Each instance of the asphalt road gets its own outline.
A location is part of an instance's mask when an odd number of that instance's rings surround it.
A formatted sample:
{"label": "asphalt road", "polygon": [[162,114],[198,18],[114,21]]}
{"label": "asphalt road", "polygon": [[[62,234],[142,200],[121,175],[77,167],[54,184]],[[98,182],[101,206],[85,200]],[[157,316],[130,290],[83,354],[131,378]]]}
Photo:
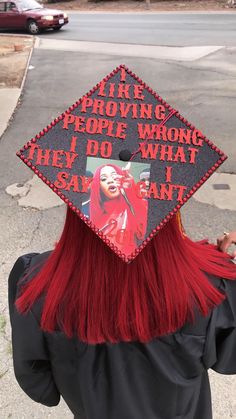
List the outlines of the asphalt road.
{"label": "asphalt road", "polygon": [[236,12],[219,14],[215,13],[195,14],[164,13],[158,14],[110,14],[69,13],[70,23],[59,32],[46,32],[40,37],[51,37],[57,39],[103,42],[128,43],[130,44],[149,45],[188,46],[215,45],[236,46]]}

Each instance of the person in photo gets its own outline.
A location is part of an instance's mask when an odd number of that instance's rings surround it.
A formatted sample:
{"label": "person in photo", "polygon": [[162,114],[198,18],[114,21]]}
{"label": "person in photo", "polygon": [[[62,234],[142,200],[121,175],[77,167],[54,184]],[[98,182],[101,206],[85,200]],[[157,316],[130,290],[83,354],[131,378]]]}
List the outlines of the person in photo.
{"label": "person in photo", "polygon": [[138,196],[135,182],[130,172],[130,162],[123,168],[112,164],[100,165],[95,171],[93,180],[90,187],[91,191],[90,206],[90,219],[99,230],[104,233],[108,239],[124,253],[129,254],[134,251],[139,241],[145,237],[147,222],[147,215],[148,205],[146,200]]}

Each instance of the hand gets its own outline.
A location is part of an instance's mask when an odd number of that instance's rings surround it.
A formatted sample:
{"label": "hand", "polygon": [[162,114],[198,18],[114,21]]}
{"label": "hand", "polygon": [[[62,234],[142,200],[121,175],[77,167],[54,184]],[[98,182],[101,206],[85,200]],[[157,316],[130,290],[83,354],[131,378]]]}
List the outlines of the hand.
{"label": "hand", "polygon": [[132,187],[134,181],[132,176],[129,171],[130,166],[128,163],[122,170],[123,174],[121,175],[117,174],[114,179],[116,183],[117,186],[126,189]]}
{"label": "hand", "polygon": [[139,184],[138,195],[140,198],[144,198],[142,199],[148,198],[148,190],[146,186],[145,182],[140,182]]}
{"label": "hand", "polygon": [[[236,244],[236,231],[231,231],[233,232],[225,233],[224,234],[224,235],[217,239],[217,243],[218,249],[222,251],[223,252],[227,252],[228,248],[233,244]],[[235,250],[232,255],[234,257],[236,257],[236,250]]]}

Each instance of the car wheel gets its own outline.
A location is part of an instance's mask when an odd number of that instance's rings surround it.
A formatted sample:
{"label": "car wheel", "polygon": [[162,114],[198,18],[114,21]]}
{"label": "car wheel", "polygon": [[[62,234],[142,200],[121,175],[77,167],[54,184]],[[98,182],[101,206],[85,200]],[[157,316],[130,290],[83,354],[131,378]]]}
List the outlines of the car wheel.
{"label": "car wheel", "polygon": [[35,20],[29,20],[27,23],[27,29],[30,34],[35,35],[40,33],[40,29],[39,26]]}
{"label": "car wheel", "polygon": [[56,26],[58,27],[54,27],[53,30],[56,31],[60,30],[62,26]]}

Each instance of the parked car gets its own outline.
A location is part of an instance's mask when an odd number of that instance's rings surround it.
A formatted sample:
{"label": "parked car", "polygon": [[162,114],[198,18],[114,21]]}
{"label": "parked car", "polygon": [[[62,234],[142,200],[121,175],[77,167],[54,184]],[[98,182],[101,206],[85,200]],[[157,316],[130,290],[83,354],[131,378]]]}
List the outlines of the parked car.
{"label": "parked car", "polygon": [[39,33],[43,30],[51,28],[54,30],[59,30],[64,25],[68,23],[68,18],[67,14],[62,11],[54,9],[45,8],[35,0],[18,0],[8,1],[0,0],[0,29],[25,29],[31,34],[35,35]]}

